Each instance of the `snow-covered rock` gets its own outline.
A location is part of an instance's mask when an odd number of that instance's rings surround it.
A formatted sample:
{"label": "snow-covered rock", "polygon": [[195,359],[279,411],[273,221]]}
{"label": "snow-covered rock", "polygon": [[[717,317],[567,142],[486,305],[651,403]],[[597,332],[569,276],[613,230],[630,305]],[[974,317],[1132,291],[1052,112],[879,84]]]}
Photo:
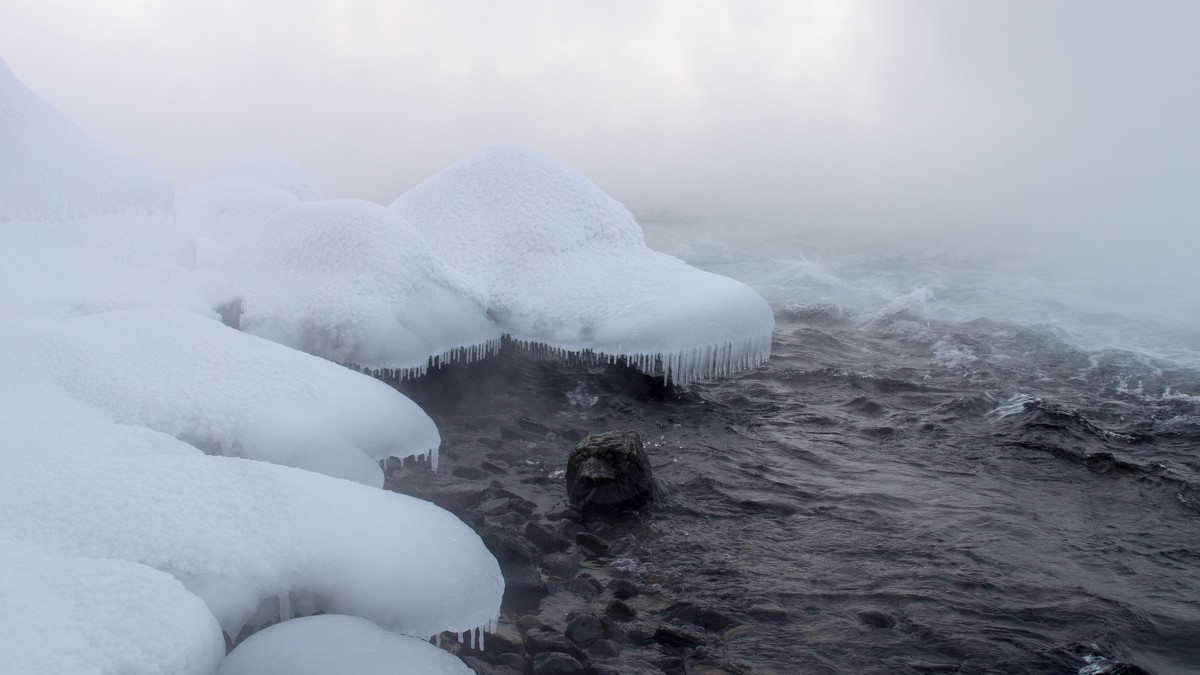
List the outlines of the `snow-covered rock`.
{"label": "snow-covered rock", "polygon": [[[476,534],[451,514],[427,502],[343,480],[264,462],[205,455],[171,437],[142,427],[113,423],[102,409],[75,401],[52,384],[26,381],[21,389],[0,397],[0,511],[0,536],[46,555],[121,560],[139,563],[171,574],[208,606],[226,632],[236,637],[242,626],[321,611],[362,616],[399,633],[428,637],[445,630],[465,631],[495,622],[504,585],[497,563]],[[80,616],[81,630],[102,630],[86,624],[119,621],[121,616]],[[0,603],[1,624],[21,620]]]}
{"label": "snow-covered rock", "polygon": [[244,331],[334,361],[373,371],[387,370],[421,374],[430,363],[482,356],[498,347],[500,332],[420,237],[400,216],[378,205],[357,199],[298,203],[275,211],[255,234],[244,239],[218,263],[241,310],[237,325]]}
{"label": "snow-covered rock", "polygon": [[219,625],[203,602],[169,575],[142,565],[115,560],[49,556],[0,537],[0,670],[10,673],[55,673],[125,675],[173,673],[203,675],[214,672],[225,653],[225,645]]}
{"label": "snow-covered rock", "polygon": [[322,615],[296,619],[273,626],[251,636],[233,650],[222,663],[217,675],[325,675],[331,673],[352,673],[356,675],[393,675],[399,672],[426,675],[471,675],[473,671],[460,660],[426,641],[382,630],[371,622],[355,617],[336,615]]}
{"label": "snow-covered rock", "polygon": [[665,377],[681,384],[699,378],[719,376],[757,364],[769,355],[774,316],[764,299],[742,283],[692,268],[678,259],[646,248],[639,225],[627,210],[574,169],[538,151],[515,145],[492,146],[451,166],[402,195],[390,206],[426,236],[434,252],[471,284],[493,320],[514,339],[571,352],[589,352],[608,357],[625,357],[645,371],[661,370]]}

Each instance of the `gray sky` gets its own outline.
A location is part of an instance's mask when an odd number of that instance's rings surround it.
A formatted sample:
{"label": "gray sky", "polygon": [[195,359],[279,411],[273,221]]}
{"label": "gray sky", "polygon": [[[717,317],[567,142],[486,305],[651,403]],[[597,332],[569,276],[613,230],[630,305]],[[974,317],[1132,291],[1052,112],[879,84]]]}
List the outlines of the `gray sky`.
{"label": "gray sky", "polygon": [[1158,244],[1180,235],[1195,245],[1200,211],[1200,2],[1011,1],[1000,2],[815,0],[810,2],[615,1],[359,0],[0,0],[0,55],[25,83],[106,143],[159,165],[179,187],[222,163],[258,153],[290,157],[316,174],[330,196],[360,196],[385,203],[447,164],[495,141],[525,143],[559,156],[631,207],[674,207],[760,216],[773,221],[835,227],[966,229],[1001,236],[1080,236],[1095,232]]}

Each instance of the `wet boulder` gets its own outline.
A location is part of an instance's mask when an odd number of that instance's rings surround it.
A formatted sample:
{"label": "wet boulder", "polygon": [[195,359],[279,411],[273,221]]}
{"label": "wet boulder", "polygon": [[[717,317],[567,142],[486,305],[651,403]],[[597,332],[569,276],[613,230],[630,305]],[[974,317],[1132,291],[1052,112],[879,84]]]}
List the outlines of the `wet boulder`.
{"label": "wet boulder", "polygon": [[649,461],[638,433],[634,431],[611,431],[586,437],[571,451],[566,472],[566,486],[570,504],[581,513],[587,515],[601,515],[640,509],[651,503],[654,497],[654,483]]}

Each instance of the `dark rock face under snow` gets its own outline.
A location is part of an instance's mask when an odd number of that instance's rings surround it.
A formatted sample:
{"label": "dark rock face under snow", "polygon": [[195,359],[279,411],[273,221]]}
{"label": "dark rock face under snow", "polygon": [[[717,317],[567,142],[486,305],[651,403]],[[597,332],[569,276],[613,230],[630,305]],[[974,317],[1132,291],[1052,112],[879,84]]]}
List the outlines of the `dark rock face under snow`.
{"label": "dark rock face under snow", "polygon": [[583,515],[600,515],[643,508],[654,499],[654,484],[650,464],[637,431],[611,431],[586,437],[571,451],[566,471],[566,486],[570,503]]}

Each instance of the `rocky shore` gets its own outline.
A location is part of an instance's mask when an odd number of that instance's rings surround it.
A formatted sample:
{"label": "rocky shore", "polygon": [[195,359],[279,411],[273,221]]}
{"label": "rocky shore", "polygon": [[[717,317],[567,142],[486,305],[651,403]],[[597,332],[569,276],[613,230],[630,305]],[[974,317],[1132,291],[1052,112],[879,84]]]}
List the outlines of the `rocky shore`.
{"label": "rocky shore", "polygon": [[[422,462],[389,463],[386,488],[430,501],[456,514],[479,534],[500,564],[507,584],[497,631],[479,637],[442,633],[439,643],[481,675],[540,675],[584,673],[599,675],[699,674],[748,673],[748,665],[725,658],[724,639],[750,628],[718,608],[674,591],[647,563],[645,512],[655,507],[649,496],[635,496],[639,490],[662,494],[663,487],[653,487],[647,460],[636,433],[615,433],[583,438],[580,430],[554,431],[529,418],[501,425],[499,438],[477,438],[472,442],[445,442],[440,470],[434,473]],[[569,471],[549,465],[526,453],[528,439],[543,439],[558,436],[564,458],[577,445]],[[605,463],[596,457],[597,442],[617,445],[618,461]],[[596,490],[596,474],[613,484]],[[567,473],[571,473],[572,498],[568,497]]]}

